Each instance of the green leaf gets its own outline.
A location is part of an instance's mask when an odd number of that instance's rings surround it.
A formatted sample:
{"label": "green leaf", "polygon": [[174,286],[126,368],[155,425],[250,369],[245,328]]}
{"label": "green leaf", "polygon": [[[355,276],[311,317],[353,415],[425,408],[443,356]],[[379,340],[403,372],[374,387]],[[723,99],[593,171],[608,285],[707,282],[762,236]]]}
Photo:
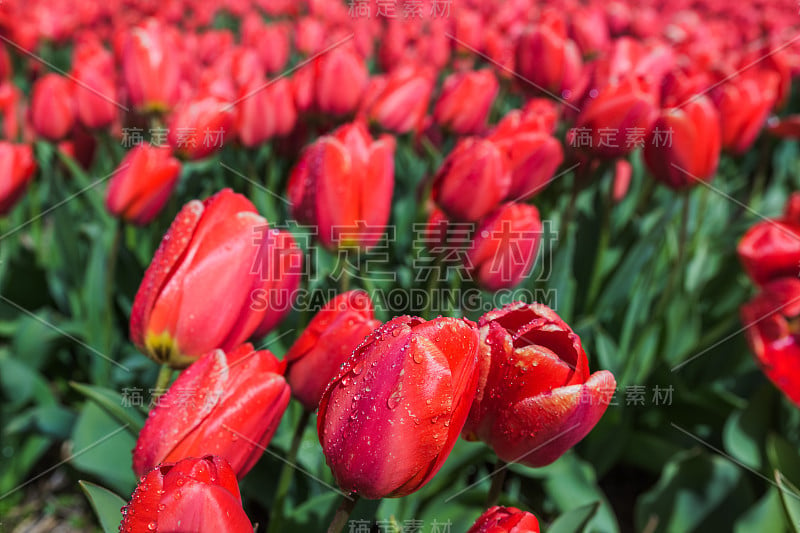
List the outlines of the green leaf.
{"label": "green leaf", "polygon": [[787,527],[787,523],[785,518],[780,495],[778,489],[774,488],[770,488],[762,498],[754,505],[736,522],[735,526],[734,533],[751,533],[755,531],[786,531]]}
{"label": "green leaf", "polygon": [[775,471],[775,479],[780,491],[781,500],[785,511],[792,529],[796,533],[800,533],[800,491],[790,482],[784,477],[780,471]]}
{"label": "green leaf", "polygon": [[135,438],[126,430],[128,426],[119,422],[93,402],[87,402],[82,408],[72,434],[71,464],[78,470],[95,475],[119,493],[131,494],[136,484],[136,479],[131,468],[131,451],[135,445]]}
{"label": "green leaf", "polygon": [[767,439],[767,456],[772,469],[780,471],[784,479],[796,486],[800,486],[800,457],[796,447],[791,444],[781,436],[771,433]]}
{"label": "green leaf", "polygon": [[600,506],[600,502],[595,502],[567,512],[558,517],[547,529],[547,533],[578,533],[583,532],[591,519],[595,514]]}
{"label": "green leaf", "polygon": [[[685,533],[697,531],[732,531],[735,519],[752,500],[752,494],[743,477],[743,471],[741,467],[722,457],[695,450],[681,453],[666,465],[658,482],[654,487],[640,497],[635,510],[635,526],[638,531],[647,529],[654,532]],[[651,525],[656,524],[655,530]]]}
{"label": "green leaf", "polygon": [[70,386],[94,402],[119,422],[123,424],[127,424],[130,432],[134,435],[138,435],[144,424],[144,416],[136,409],[132,407],[124,407],[124,398],[118,393],[112,390],[97,386],[70,382]]}
{"label": "green leaf", "polygon": [[12,406],[20,406],[32,400],[39,404],[51,405],[56,403],[54,396],[44,378],[37,372],[23,363],[8,355],[0,353],[0,388]]}
{"label": "green leaf", "polygon": [[75,420],[75,414],[70,410],[63,407],[62,406],[40,406],[29,409],[9,421],[5,427],[5,432],[9,434],[34,431],[60,439],[64,439],[68,437],[72,429],[73,424]]}
{"label": "green leaf", "polygon": [[766,387],[762,387],[751,399],[746,409],[733,412],[726,421],[723,434],[723,441],[725,448],[732,456],[753,469],[760,470],[763,463],[763,453],[764,443],[771,417],[764,415],[772,411],[771,405],[772,391]]}
{"label": "green leaf", "polygon": [[119,529],[122,518],[121,508],[128,503],[116,494],[107,489],[93,483],[82,480],[78,482],[85,494],[97,516],[104,533],[116,533]]}

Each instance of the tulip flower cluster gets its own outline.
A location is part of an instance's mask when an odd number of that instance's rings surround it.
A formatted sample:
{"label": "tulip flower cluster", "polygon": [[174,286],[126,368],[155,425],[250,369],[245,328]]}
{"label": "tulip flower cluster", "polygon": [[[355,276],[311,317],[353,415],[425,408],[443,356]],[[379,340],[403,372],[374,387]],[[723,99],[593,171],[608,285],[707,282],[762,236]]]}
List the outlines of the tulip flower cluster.
{"label": "tulip flower cluster", "polygon": [[[500,298],[482,310],[380,310],[369,278],[352,291],[345,280],[323,306],[299,304],[300,296],[335,284],[311,258],[315,251],[327,258],[349,251],[390,256],[394,285],[418,273],[408,256],[417,251],[440,267],[457,251],[458,273],[483,295],[547,281],[532,278],[549,217],[566,204],[558,229],[574,245],[573,223],[594,208],[579,194],[610,172],[610,204],[621,203],[642,168],[669,193],[708,184],[727,161],[739,165],[757,145],[769,150],[772,137],[800,138],[800,117],[787,114],[793,80],[800,75],[800,42],[795,37],[796,1],[759,1],[749,7],[721,0],[568,1],[352,2],[309,0],[121,2],[1,0],[0,10],[0,160],[0,217],[13,215],[42,168],[44,192],[104,168],[104,214],[128,246],[151,230],[162,241],[131,260],[143,274],[137,291],[107,301],[109,312],[129,313],[129,342],[160,367],[163,390],[137,436],[131,469],[141,479],[124,511],[120,531],[253,531],[238,484],[256,467],[295,398],[301,418],[287,462],[294,464],[307,419],[316,415],[316,438],[333,480],[347,499],[405,498],[427,486],[440,472],[460,439],[502,462],[537,468],[552,464],[581,442],[604,417],[618,383],[610,370],[591,371],[578,323],[600,336],[599,311],[584,321],[558,306]],[[740,308],[750,346],[767,377],[800,407],[800,196],[797,192],[781,218],[757,223],[740,240],[737,254],[760,293]],[[539,532],[534,514],[493,501],[469,532]],[[587,294],[572,299],[597,305],[602,276],[603,233]],[[420,222],[426,246],[382,245],[389,231],[409,233]],[[270,528],[283,525],[284,474],[276,482]],[[560,177],[570,179],[572,198],[563,204],[553,200]],[[210,179],[218,166],[232,171],[231,185]],[[53,299],[76,314],[82,307],[60,293]],[[301,243],[299,226],[314,237]]]}
{"label": "tulip flower cluster", "polygon": [[759,286],[760,291],[752,300],[741,307],[741,318],[748,343],[764,373],[792,402],[800,407],[800,375],[797,371],[800,360],[800,343],[797,337],[797,325],[800,318],[800,281],[798,269],[800,262],[800,193],[794,193],[788,200],[783,218],[764,220],[751,227],[739,242],[737,251],[743,266],[753,283]]}

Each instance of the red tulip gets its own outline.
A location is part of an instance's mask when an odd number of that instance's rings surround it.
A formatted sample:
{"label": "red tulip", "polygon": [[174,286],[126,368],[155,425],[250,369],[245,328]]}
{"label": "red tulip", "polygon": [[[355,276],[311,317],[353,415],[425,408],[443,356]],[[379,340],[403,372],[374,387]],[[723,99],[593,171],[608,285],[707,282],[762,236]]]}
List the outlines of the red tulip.
{"label": "red tulip", "polygon": [[504,507],[494,506],[483,513],[476,521],[467,533],[539,533],[540,531],[538,520],[533,514],[511,507]]}
{"label": "red tulip", "polygon": [[141,144],[136,146],[125,156],[111,180],[106,197],[106,206],[109,212],[129,222],[139,225],[144,225],[151,221],[163,208],[177,184],[181,168],[180,162],[173,157],[169,148]]}
{"label": "red tulip", "polygon": [[450,75],[445,79],[441,94],[435,106],[433,116],[435,121],[441,126],[459,135],[479,134],[484,130],[493,102],[499,91],[499,83],[490,68],[476,71],[457,72]]}
{"label": "red tulip", "polygon": [[462,434],[466,440],[480,440],[488,444],[501,460],[539,467],[551,463],[582,439],[597,423],[605,411],[616,385],[613,375],[607,371],[600,371],[590,375],[587,358],[578,336],[550,309],[543,305],[518,302],[485,314],[480,321],[480,378],[476,398]]}
{"label": "red tulip", "polygon": [[171,29],[155,19],[148,19],[147,21],[131,30],[126,39],[122,53],[122,66],[125,83],[130,101],[136,108],[146,112],[153,111],[163,112],[173,107],[179,99],[181,74],[179,41]]}
{"label": "red tulip", "polygon": [[[576,128],[571,131],[572,135],[583,129],[587,130],[591,139],[589,151],[603,157],[618,157],[626,154],[637,147],[637,142],[643,141],[657,116],[656,97],[650,86],[640,78],[628,76],[617,83],[613,83],[600,90],[595,98],[585,103],[577,119]],[[573,137],[570,141],[574,147],[577,141]]]}
{"label": "red tulip", "polygon": [[[335,116],[352,114],[356,111],[368,86],[368,72],[364,60],[350,47],[339,47],[315,58],[311,64],[303,67],[294,75],[297,107],[302,111],[311,110]],[[348,90],[341,90],[346,86]]]}
{"label": "red tulip", "polygon": [[297,114],[294,104],[291,82],[284,77],[270,82],[260,79],[243,86],[239,93],[239,97],[235,107],[237,115],[236,130],[241,141],[245,146],[254,147],[276,136],[286,136],[293,130],[297,119]]}
{"label": "red tulip", "polygon": [[289,402],[290,390],[283,376],[283,365],[267,350],[256,351],[251,344],[245,344],[226,354],[221,350],[214,350],[201,357],[177,378],[152,410],[139,436],[133,452],[133,470],[138,475],[142,475],[159,464],[213,453],[225,459],[239,478],[243,477],[257,462],[272,437]]}
{"label": "red tulip", "polygon": [[146,474],[139,482],[128,504],[122,509],[123,519],[119,529],[121,533],[138,533],[148,531],[172,532],[187,531],[198,533],[252,533],[253,527],[242,508],[241,498],[235,475],[224,459],[212,455],[201,458],[188,458],[173,464],[162,464]]}
{"label": "red tulip", "polygon": [[85,127],[95,129],[108,127],[116,119],[118,111],[116,83],[114,73],[114,62],[112,54],[96,42],[91,41],[76,46],[73,59],[73,78],[77,81],[75,89],[75,103],[78,118]]}
{"label": "red tulip", "polygon": [[756,284],[761,285],[773,280],[784,277],[797,277],[800,272],[800,217],[798,213],[797,204],[799,196],[795,192],[787,203],[785,216],[777,220],[767,220],[757,223],[747,231],[738,244],[737,251],[746,272]]}
{"label": "red tulip", "polygon": [[764,373],[796,406],[800,407],[800,348],[797,335],[800,312],[800,280],[793,276],[772,281],[764,285],[762,292],[741,308],[741,319],[745,328],[747,341]]}
{"label": "red tulip", "polygon": [[774,72],[763,71],[755,73],[745,72],[719,86],[714,93],[714,100],[719,112],[721,122],[722,142],[723,148],[735,154],[742,154],[751,147],[764,125],[770,111],[775,104],[778,96],[778,77]]}
{"label": "red tulip", "polygon": [[522,77],[537,87],[566,100],[578,100],[584,91],[586,83],[580,51],[576,43],[567,37],[566,27],[561,15],[551,10],[547,10],[538,25],[527,31],[519,38],[516,49],[515,64],[517,70]]}
{"label": "red tulip", "polygon": [[290,53],[290,29],[286,24],[278,22],[265,23],[262,16],[255,12],[250,12],[242,19],[241,28],[241,42],[259,53],[260,60],[264,69],[269,73],[279,73],[284,69],[288,61]]}
{"label": "red tulip", "polygon": [[472,245],[466,255],[467,269],[479,285],[491,291],[512,287],[518,284],[529,275],[535,262],[542,234],[542,226],[537,209],[533,205],[509,203],[503,205],[483,220],[476,232]]}
{"label": "red tulip", "polygon": [[176,108],[169,122],[168,140],[175,152],[191,159],[200,159],[222,148],[225,142],[230,142],[234,128],[234,119],[233,106],[214,96],[208,96],[183,102]]}
{"label": "red tulip", "polygon": [[258,268],[263,286],[254,294],[251,308],[258,311],[263,310],[265,315],[253,334],[255,338],[263,337],[275,328],[291,311],[296,300],[302,278],[304,255],[291,233],[285,231],[265,228],[265,234],[259,237],[260,243],[265,250],[262,254],[262,262]]}
{"label": "red tulip", "polygon": [[510,201],[521,201],[536,195],[543,190],[550,181],[564,158],[561,143],[548,133],[539,131],[539,123],[532,121],[530,128],[525,122],[521,122],[515,127],[506,124],[503,128],[498,127],[489,137],[506,156],[510,164],[511,182],[504,199]]}
{"label": "red tulip", "polygon": [[262,236],[268,225],[246,198],[226,189],[202,202],[194,200],[185,205],[167,232],[146,273],[135,298],[131,316],[130,331],[133,342],[143,353],[160,363],[168,363],[176,368],[186,367],[201,355],[218,348],[229,352],[251,336],[264,318],[266,309],[255,305],[254,298],[263,288],[272,286],[272,280],[264,280],[260,265],[267,261],[263,256],[270,250],[264,245]]}
{"label": "red tulip", "polygon": [[375,320],[372,303],[368,295],[364,291],[354,290],[339,295],[328,302],[315,316],[304,331],[288,351],[284,359],[288,365],[287,376],[293,394],[309,412],[317,408],[327,385],[336,374],[340,367],[370,332],[380,325],[380,321]]}
{"label": "red tulip", "polygon": [[428,73],[418,68],[410,67],[400,67],[385,77],[374,78],[369,91],[375,93],[367,97],[366,112],[368,119],[375,122],[386,130],[398,133],[406,133],[410,131],[419,131],[427,112],[431,94],[433,90],[434,80]]}
{"label": "red tulip", "polygon": [[73,128],[76,116],[73,88],[73,82],[67,78],[54,73],[50,73],[37,80],[33,85],[29,110],[31,123],[36,134],[52,141],[60,140],[67,136]]}
{"label": "red tulip", "polygon": [[375,142],[362,122],[343,125],[331,134],[321,137],[306,149],[291,175],[288,188],[288,195],[292,205],[292,213],[299,221],[317,226],[319,239],[326,247],[355,246],[369,248],[379,242],[388,222],[394,185],[394,137],[383,136]]}
{"label": "red tulip", "polygon": [[581,51],[584,56],[593,56],[598,55],[604,52],[608,49],[610,42],[609,31],[605,16],[599,7],[590,6],[586,7],[581,6],[571,13],[570,20],[570,35]]}
{"label": "red tulip", "polygon": [[508,156],[499,146],[491,141],[471,137],[461,140],[445,160],[434,178],[432,192],[432,198],[441,209],[454,221],[477,221],[495,209],[508,194],[511,187],[512,180]]}
{"label": "red tulip", "polygon": [[427,322],[417,318],[402,316],[393,319],[373,332],[355,351],[326,389],[319,406],[318,433],[327,462],[341,489],[372,499],[406,496],[424,486],[441,467],[455,443],[474,397],[477,379],[477,335],[472,323],[462,319],[440,318]]}
{"label": "red tulip", "polygon": [[27,189],[36,168],[36,163],[33,156],[33,149],[28,145],[19,145],[4,141],[0,141],[0,188],[0,216],[4,215],[10,211]]}
{"label": "red tulip", "polygon": [[644,151],[645,162],[655,178],[674,189],[683,189],[697,184],[698,180],[711,180],[716,172],[721,148],[721,138],[719,116],[711,101],[703,96],[687,102],[683,107],[664,110],[655,122],[652,129],[645,142]]}
{"label": "red tulip", "polygon": [[633,171],[631,163],[625,158],[619,159],[615,162],[615,169],[612,194],[613,201],[617,203],[621,202],[627,194],[630,184]]}
{"label": "red tulip", "polygon": [[779,138],[796,139],[800,139],[800,115],[796,114],[795,114],[780,118],[776,117],[770,118],[767,125],[767,129],[769,133]]}

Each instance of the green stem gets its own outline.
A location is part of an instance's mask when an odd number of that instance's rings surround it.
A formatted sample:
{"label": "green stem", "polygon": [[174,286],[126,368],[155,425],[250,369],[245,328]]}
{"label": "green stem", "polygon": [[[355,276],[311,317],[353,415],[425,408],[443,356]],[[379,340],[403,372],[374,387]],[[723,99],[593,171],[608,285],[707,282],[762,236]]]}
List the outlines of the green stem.
{"label": "green stem", "polygon": [[340,506],[337,509],[333,519],[327,531],[329,533],[339,533],[344,529],[355,506],[359,498],[356,494],[343,496]]}
{"label": "green stem", "polygon": [[350,277],[346,269],[342,269],[339,280],[340,292],[343,293],[348,291],[350,286]]}
{"label": "green stem", "polygon": [[168,364],[163,364],[158,375],[151,400],[154,405],[160,397],[166,390],[172,378],[173,370]]}
{"label": "green stem", "polygon": [[688,191],[684,191],[682,195],[682,202],[681,217],[678,241],[677,260],[670,274],[665,291],[663,292],[652,316],[657,317],[661,316],[668,303],[673,297],[672,293],[679,281],[679,279],[684,270],[684,257],[686,254],[686,246],[688,238],[688,223],[690,208],[690,200]]}
{"label": "green stem", "polygon": [[610,180],[610,185],[607,198],[603,206],[603,216],[598,243],[591,273],[589,286],[587,294],[587,309],[591,309],[598,295],[603,277],[602,266],[602,259],[610,241],[611,211],[613,208],[613,175]]}
{"label": "green stem", "polygon": [[442,269],[441,257],[440,256],[436,258],[434,266],[430,275],[430,278],[427,283],[426,291],[428,299],[422,316],[427,319],[430,320],[434,318],[433,307],[434,295],[439,285]]}
{"label": "green stem", "polygon": [[503,460],[498,458],[492,476],[492,480],[487,499],[487,507],[493,507],[499,502],[507,472],[506,464]]}
{"label": "green stem", "polygon": [[295,469],[296,460],[300,445],[306,428],[310,419],[311,411],[304,409],[296,427],[294,435],[280,475],[278,484],[271,508],[272,512],[269,523],[268,533],[274,533],[279,531],[284,514],[284,504],[290,488]]}

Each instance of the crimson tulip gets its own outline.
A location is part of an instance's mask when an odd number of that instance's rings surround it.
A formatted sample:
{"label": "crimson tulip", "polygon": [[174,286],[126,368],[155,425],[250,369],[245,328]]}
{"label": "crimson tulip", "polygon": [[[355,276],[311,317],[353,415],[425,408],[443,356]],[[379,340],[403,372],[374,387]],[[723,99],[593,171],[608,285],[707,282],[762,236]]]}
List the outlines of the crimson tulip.
{"label": "crimson tulip", "polygon": [[221,350],[214,350],[204,355],[178,376],[166,393],[159,398],[139,435],[133,454],[133,470],[138,475],[142,475],[159,464],[213,453],[225,459],[239,478],[243,477],[257,462],[272,437],[289,402],[290,390],[283,375],[284,364],[280,362],[268,350],[255,350],[251,344],[245,344],[226,354]]}
{"label": "crimson tulip", "polygon": [[515,286],[530,274],[536,259],[542,235],[542,226],[538,211],[533,205],[509,203],[500,207],[483,220],[477,230],[473,242],[466,255],[466,267],[476,282],[487,290],[494,291]]}
{"label": "crimson tulip", "polygon": [[368,248],[378,243],[389,219],[394,182],[394,138],[387,135],[373,141],[364,123],[359,122],[343,125],[331,134],[321,137],[305,149],[289,180],[288,193],[293,215],[301,222],[317,226],[319,242],[328,247],[353,246]]}
{"label": "crimson tulip", "polygon": [[234,130],[234,113],[230,104],[215,96],[210,95],[186,101],[177,106],[169,121],[168,142],[175,152],[190,159],[196,160],[207,156],[221,148]]}
{"label": "crimson tulip", "polygon": [[667,109],[661,112],[645,142],[644,151],[644,158],[648,168],[655,178],[674,189],[682,189],[696,185],[698,180],[711,180],[716,172],[721,148],[721,137],[719,115],[710,100],[702,95],[687,102],[683,107]]}
{"label": "crimson tulip", "polygon": [[478,337],[473,324],[463,319],[440,318],[429,321],[401,315],[372,332],[345,363],[328,386],[319,405],[318,433],[326,459],[340,487],[347,492],[354,492],[366,498],[399,497],[412,493],[427,483],[441,467],[452,449],[469,411],[476,390]]}
{"label": "crimson tulip", "polygon": [[797,277],[800,272],[800,214],[797,208],[800,193],[794,193],[787,203],[784,217],[776,220],[765,220],[754,225],[744,234],[737,247],[737,252],[746,272],[756,284],[761,285],[776,279],[784,277]]}
{"label": "crimson tulip", "polygon": [[800,325],[800,280],[793,276],[771,281],[763,286],[762,292],[750,301],[742,306],[740,313],[748,343],[765,375],[796,405],[800,407],[800,344],[797,332]]}
{"label": "crimson tulip", "polygon": [[722,143],[723,148],[735,154],[742,154],[752,146],[764,125],[771,109],[775,104],[778,97],[778,76],[773,72],[761,71],[752,73],[746,72],[726,82],[717,88],[713,94],[714,101],[718,109],[721,121]]}
{"label": "crimson tulip", "polygon": [[76,46],[73,59],[73,77],[76,81],[75,94],[75,104],[78,118],[82,124],[88,128],[98,129],[108,127],[117,118],[117,94],[113,56],[98,43],[91,41]]}
{"label": "crimson tulip", "polygon": [[263,337],[278,325],[291,311],[296,300],[302,278],[304,255],[291,233],[287,231],[265,228],[265,233],[259,237],[260,243],[265,249],[261,262],[256,269],[261,277],[263,285],[253,296],[252,310],[264,310],[264,316],[253,334],[255,338]]}
{"label": "crimson tulip", "polygon": [[480,440],[488,444],[502,461],[521,463],[535,468],[550,464],[578,442],[595,426],[605,411],[616,386],[613,375],[607,371],[599,371],[590,375],[587,357],[581,346],[580,339],[556,313],[544,305],[517,302],[486,314],[480,319],[480,377],[477,395],[462,434],[466,440]]}
{"label": "crimson tulip", "polygon": [[379,124],[383,129],[398,133],[403,133],[420,130],[427,112],[430,98],[434,84],[433,76],[419,68],[407,66],[397,68],[385,77],[373,77],[368,93],[366,107],[367,118]]}
{"label": "crimson tulip", "polygon": [[503,149],[490,140],[469,137],[460,141],[445,160],[434,178],[432,189],[432,199],[447,215],[452,220],[462,222],[476,222],[495,209],[508,194],[512,183],[510,163],[507,155]]}
{"label": "crimson tulip", "polygon": [[120,533],[139,533],[147,531],[175,532],[190,531],[197,533],[252,533],[253,527],[243,509],[236,477],[230,466],[222,458],[210,455],[200,458],[187,458],[175,463],[162,464],[147,473],[139,482],[129,502],[122,510],[123,518],[119,529]]}
{"label": "crimson tulip", "polygon": [[[598,92],[596,97],[585,103],[576,121],[576,128],[571,131],[572,135],[583,130],[588,130],[590,141],[589,151],[602,157],[617,157],[627,154],[643,142],[657,116],[657,100],[651,86],[640,77],[627,76],[617,82],[607,85]],[[575,146],[575,137],[570,142]]]}
{"label": "crimson tulip", "polygon": [[328,302],[314,317],[286,354],[284,359],[287,364],[287,377],[293,394],[309,412],[317,409],[325,388],[341,366],[367,335],[381,324],[375,319],[372,302],[366,292],[355,290],[340,294]]}
{"label": "crimson tulip", "polygon": [[481,515],[466,533],[540,533],[539,522],[534,515],[513,507],[505,507],[495,506],[490,508]]}
{"label": "crimson tulip", "polygon": [[241,88],[236,105],[236,131],[242,144],[248,147],[254,147],[276,136],[286,136],[292,131],[297,120],[297,114],[291,89],[291,82],[285,78],[281,78],[268,83],[262,79],[254,80]]}
{"label": "crimson tulip", "polygon": [[524,123],[520,123],[516,128],[512,126],[499,127],[489,136],[489,140],[493,141],[499,149],[505,153],[509,162],[511,180],[509,188],[504,199],[511,201],[519,201],[527,199],[541,192],[551,180],[557,169],[564,159],[563,150],[560,142],[548,133],[538,131],[539,125],[535,123],[533,131],[529,130]]}
{"label": "crimson tulip", "polygon": [[226,189],[202,202],[194,200],[186,204],[171,225],[145,274],[133,304],[130,326],[131,339],[141,351],[159,363],[167,363],[176,368],[186,367],[201,355],[218,348],[229,352],[251,336],[264,318],[267,308],[255,305],[254,297],[274,284],[272,279],[266,279],[262,265],[268,262],[269,247],[263,241],[263,233],[268,227],[267,221],[258,215],[252,203],[243,196]]}
{"label": "crimson tulip", "polygon": [[132,29],[126,37],[122,53],[122,69],[128,96],[134,107],[146,112],[162,112],[171,109],[177,102],[180,96],[180,87],[181,77],[179,40],[170,28],[156,19],[149,19],[142,24]]}
{"label": "crimson tulip", "polygon": [[36,134],[49,140],[54,141],[61,140],[71,132],[75,123],[76,113],[74,100],[73,83],[70,79],[55,73],[48,73],[33,84],[29,110],[31,123]]}
{"label": "crimson tulip", "polygon": [[131,149],[123,159],[110,182],[106,198],[106,206],[109,212],[129,222],[139,225],[145,225],[157,215],[165,205],[177,183],[181,168],[180,162],[173,157],[169,148],[152,146],[148,144],[140,144]]}
{"label": "crimson tulip", "polygon": [[27,189],[36,168],[36,164],[31,146],[11,143],[6,141],[0,141],[0,190],[0,216],[6,215],[19,200]]}
{"label": "crimson tulip", "polygon": [[435,122],[441,126],[459,135],[479,134],[485,129],[487,120],[493,103],[499,91],[499,84],[495,75],[489,68],[475,71],[456,72],[450,75],[445,79],[440,96],[436,103],[433,114]]}
{"label": "crimson tulip", "polygon": [[538,24],[524,32],[517,42],[515,60],[516,69],[523,78],[532,83],[538,88],[570,101],[580,98],[585,89],[586,79],[580,50],[574,41],[568,38],[566,25],[561,15],[551,9],[546,11]]}

